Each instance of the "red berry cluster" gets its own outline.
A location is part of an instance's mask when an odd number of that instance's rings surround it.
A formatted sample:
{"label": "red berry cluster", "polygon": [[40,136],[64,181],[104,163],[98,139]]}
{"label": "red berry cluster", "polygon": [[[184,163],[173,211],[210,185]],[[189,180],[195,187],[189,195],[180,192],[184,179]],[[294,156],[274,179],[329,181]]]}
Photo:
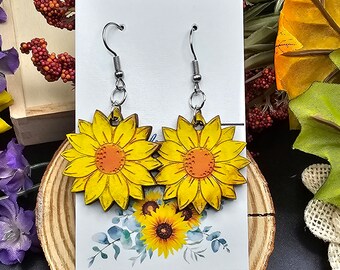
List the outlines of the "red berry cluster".
{"label": "red berry cluster", "polygon": [[36,8],[46,19],[48,24],[49,24],[62,29],[73,30],[75,29],[75,16],[74,12],[75,8],[75,0],[33,0]]}
{"label": "red berry cluster", "polygon": [[26,43],[21,43],[20,49],[22,53],[28,54],[32,51],[32,56],[31,60],[36,67],[39,72],[44,75],[46,80],[50,82],[57,81],[60,77],[65,83],[69,81],[75,83],[75,58],[65,52],[57,55],[54,53],[49,53],[47,49],[47,42],[42,38],[36,38]]}
{"label": "red berry cluster", "polygon": [[259,131],[265,128],[272,126],[273,122],[273,120],[268,111],[262,111],[260,108],[256,107],[255,108],[249,109],[247,115],[247,127],[253,130],[255,130]]}
{"label": "red berry cluster", "polygon": [[246,83],[246,97],[245,95],[247,110],[247,126],[249,130],[260,131],[271,126],[273,124],[273,120],[282,120],[288,117],[288,104],[285,100],[286,97],[276,93],[279,93],[272,87],[275,82],[275,73],[273,69],[268,67],[261,70],[256,70],[246,71],[246,80],[251,80]]}
{"label": "red berry cluster", "polygon": [[288,105],[284,103],[282,103],[282,104],[278,106],[273,106],[275,107],[271,110],[270,111],[270,115],[273,119],[280,120],[284,120],[288,118]]}
{"label": "red berry cluster", "polygon": [[262,72],[262,76],[254,81],[251,86],[255,89],[269,89],[271,85],[275,82],[275,73],[273,69],[269,68],[265,68]]}

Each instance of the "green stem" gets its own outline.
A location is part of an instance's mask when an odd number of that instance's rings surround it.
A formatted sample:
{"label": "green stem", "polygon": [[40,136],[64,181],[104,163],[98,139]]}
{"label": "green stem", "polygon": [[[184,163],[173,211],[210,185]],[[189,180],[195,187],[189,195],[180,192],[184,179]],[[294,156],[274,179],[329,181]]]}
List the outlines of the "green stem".
{"label": "green stem", "polygon": [[97,252],[94,257],[95,259],[101,252],[102,254],[102,250],[103,251],[111,245],[118,241],[119,240],[116,240],[108,244]]}
{"label": "green stem", "polygon": [[37,169],[48,166],[49,162],[43,162],[41,163],[35,164],[30,166],[31,170]]}
{"label": "green stem", "polygon": [[[17,192],[17,195],[18,197],[24,195],[28,194],[35,191],[39,189],[40,185],[40,184],[41,183],[37,184],[28,189]],[[2,196],[4,197],[0,197],[0,201],[4,200],[9,198],[9,196]]]}

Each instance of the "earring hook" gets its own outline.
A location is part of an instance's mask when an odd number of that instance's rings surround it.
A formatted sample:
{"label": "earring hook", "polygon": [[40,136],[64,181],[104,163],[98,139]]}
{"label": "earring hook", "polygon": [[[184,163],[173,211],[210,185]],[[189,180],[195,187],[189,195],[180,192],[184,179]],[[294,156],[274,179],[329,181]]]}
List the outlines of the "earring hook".
{"label": "earring hook", "polygon": [[198,26],[195,24],[194,24],[191,29],[189,37],[190,46],[192,54],[193,54],[194,60],[197,60],[197,58],[196,54],[194,50],[193,43],[193,32],[198,30]]}
{"label": "earring hook", "polygon": [[107,41],[107,28],[112,25],[114,26],[121,31],[122,31],[126,28],[125,27],[123,24],[119,25],[119,24],[112,22],[107,23],[104,27],[102,32],[102,36],[103,42],[107,50],[112,53],[116,58],[117,56],[117,54],[108,46]]}

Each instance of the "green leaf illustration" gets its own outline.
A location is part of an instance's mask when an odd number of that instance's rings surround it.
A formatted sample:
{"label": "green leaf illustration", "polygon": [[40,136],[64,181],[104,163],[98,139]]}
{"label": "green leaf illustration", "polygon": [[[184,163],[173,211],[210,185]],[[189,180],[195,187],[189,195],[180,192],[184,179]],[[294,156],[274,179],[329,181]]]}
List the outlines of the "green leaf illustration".
{"label": "green leaf illustration", "polygon": [[294,144],[294,147],[302,151],[316,155],[329,161],[331,165],[331,172],[326,182],[315,195],[315,198],[335,205],[340,207],[340,121],[340,84],[335,84],[323,83],[315,82],[307,91],[290,102],[290,108],[298,119],[301,125],[301,132]]}

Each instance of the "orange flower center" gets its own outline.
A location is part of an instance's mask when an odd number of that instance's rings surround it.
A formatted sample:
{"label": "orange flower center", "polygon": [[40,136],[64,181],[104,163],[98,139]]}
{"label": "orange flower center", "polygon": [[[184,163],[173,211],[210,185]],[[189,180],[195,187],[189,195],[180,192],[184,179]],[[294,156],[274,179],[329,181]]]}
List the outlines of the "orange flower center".
{"label": "orange flower center", "polygon": [[99,170],[104,173],[109,174],[116,173],[122,169],[125,163],[125,154],[123,150],[117,145],[113,144],[106,144],[97,150],[96,155],[96,165]]}
{"label": "orange flower center", "polygon": [[215,163],[214,157],[211,152],[204,148],[197,148],[190,150],[186,155],[184,161],[184,167],[187,173],[190,175],[195,178],[203,178],[208,176],[212,173],[214,169]]}

